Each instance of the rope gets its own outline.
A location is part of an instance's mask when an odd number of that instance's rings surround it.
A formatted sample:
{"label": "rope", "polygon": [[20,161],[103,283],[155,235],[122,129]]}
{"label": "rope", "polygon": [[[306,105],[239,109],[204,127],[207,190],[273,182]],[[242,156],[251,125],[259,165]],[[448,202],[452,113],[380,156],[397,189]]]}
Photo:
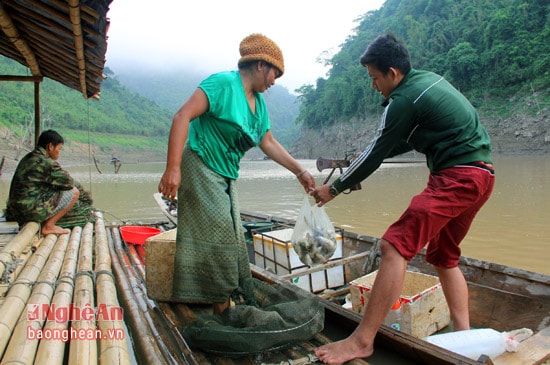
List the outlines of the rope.
{"label": "rope", "polygon": [[114,282],[116,280],[115,277],[111,271],[105,270],[98,270],[100,271],[96,271],[95,274],[96,280],[99,275],[104,274],[110,276]]}
{"label": "rope", "polygon": [[[96,279],[98,275],[104,274],[109,275],[115,282],[115,277],[113,273],[107,270],[100,270],[95,273],[89,270],[84,270],[76,273],[74,278],[70,275],[64,275],[58,278],[58,280],[54,282],[48,281],[14,281],[10,283],[7,281],[9,290],[14,286],[20,284],[29,285],[31,288],[38,284],[47,284],[51,286],[55,290],[58,285],[64,283],[71,285],[74,289],[74,283],[76,279],[80,276],[86,276],[90,277],[95,285]],[[11,266],[14,263],[7,263]]]}
{"label": "rope", "polygon": [[32,288],[34,286],[35,282],[29,281],[15,281],[9,284],[9,288],[10,290],[13,286],[21,284],[28,285]]}
{"label": "rope", "polygon": [[95,284],[95,277],[94,272],[93,272],[89,270],[81,270],[83,271],[78,271],[75,275],[74,279],[76,282],[76,279],[80,276],[87,276],[91,278],[93,282],[94,286]]}
{"label": "rope", "polygon": [[56,285],[59,285],[63,283],[68,284],[74,289],[74,279],[72,275],[64,275],[59,277],[56,283]]}
{"label": "rope", "polygon": [[0,260],[0,264],[1,262],[3,264],[5,268],[4,272],[2,276],[2,281],[8,284],[10,284],[10,277],[17,267],[23,260],[19,258],[16,256],[14,251],[10,251],[11,259],[12,260],[8,261]]}
{"label": "rope", "polygon": [[56,286],[57,284],[56,282],[46,281],[37,281],[33,283],[33,286],[39,284],[47,284],[51,286],[54,291],[55,291]]}

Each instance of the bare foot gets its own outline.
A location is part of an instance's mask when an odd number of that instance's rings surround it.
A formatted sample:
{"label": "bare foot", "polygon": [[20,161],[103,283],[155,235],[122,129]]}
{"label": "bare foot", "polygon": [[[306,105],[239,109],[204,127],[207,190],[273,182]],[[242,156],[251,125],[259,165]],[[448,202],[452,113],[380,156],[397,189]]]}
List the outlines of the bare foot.
{"label": "bare foot", "polygon": [[364,344],[352,335],[343,340],[322,346],[315,351],[315,355],[324,363],[329,364],[341,364],[353,359],[369,357],[373,354],[373,344]]}
{"label": "bare foot", "polygon": [[70,232],[70,230],[68,229],[64,229],[58,226],[49,227],[47,226],[43,226],[41,230],[42,235],[47,236],[45,235],[52,234],[69,234]]}

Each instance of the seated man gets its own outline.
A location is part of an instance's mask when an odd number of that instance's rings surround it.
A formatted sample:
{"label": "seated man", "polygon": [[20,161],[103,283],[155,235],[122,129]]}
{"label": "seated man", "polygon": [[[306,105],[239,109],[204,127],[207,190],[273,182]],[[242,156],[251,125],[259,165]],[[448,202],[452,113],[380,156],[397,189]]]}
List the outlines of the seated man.
{"label": "seated man", "polygon": [[60,220],[67,214],[79,199],[80,192],[75,182],[68,172],[63,169],[57,161],[64,142],[63,137],[54,130],[46,130],[39,136],[37,146],[20,161],[16,169],[11,183],[5,216],[9,220],[15,220],[21,225],[31,221],[41,224],[41,231],[42,235],[53,234],[65,234],[71,232],[57,225]]}

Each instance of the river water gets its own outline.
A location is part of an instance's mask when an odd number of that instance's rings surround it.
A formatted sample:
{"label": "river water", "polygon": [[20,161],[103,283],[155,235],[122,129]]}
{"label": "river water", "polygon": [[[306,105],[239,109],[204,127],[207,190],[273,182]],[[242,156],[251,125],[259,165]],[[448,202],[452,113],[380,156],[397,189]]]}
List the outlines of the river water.
{"label": "river water", "polygon": [[[550,158],[546,156],[496,156],[494,160],[497,174],[495,189],[492,196],[476,217],[469,233],[461,245],[463,255],[550,275],[550,188]],[[412,197],[423,189],[427,181],[428,171],[424,163],[408,164],[384,164],[369,178],[362,183],[362,190],[346,195],[341,195],[326,205],[327,213],[336,225],[353,232],[380,237],[388,226],[400,216]],[[76,179],[92,192],[95,207],[103,211],[106,221],[135,221],[153,219],[165,220],[152,197],[164,167],[162,163],[143,164],[123,164],[119,173],[115,175],[113,165],[98,166],[103,173],[99,174],[95,167],[85,166],[66,167]],[[242,161],[241,172],[238,185],[241,209],[261,212],[270,215],[296,219],[305,193],[292,174],[272,161]],[[0,178],[0,199],[3,207],[8,194],[12,174],[5,172]],[[302,160],[303,165],[316,177],[317,182],[322,183],[330,171],[317,172],[314,160]],[[63,164],[62,155],[59,163]]]}

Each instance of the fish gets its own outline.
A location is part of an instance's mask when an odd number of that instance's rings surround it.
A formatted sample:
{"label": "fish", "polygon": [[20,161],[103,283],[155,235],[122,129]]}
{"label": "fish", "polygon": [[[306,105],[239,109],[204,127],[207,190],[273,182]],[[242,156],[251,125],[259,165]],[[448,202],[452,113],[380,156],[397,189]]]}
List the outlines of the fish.
{"label": "fish", "polygon": [[313,228],[309,231],[301,238],[293,242],[293,246],[301,262],[310,267],[326,263],[333,255],[336,249],[336,235],[330,232],[322,232],[321,230]]}

